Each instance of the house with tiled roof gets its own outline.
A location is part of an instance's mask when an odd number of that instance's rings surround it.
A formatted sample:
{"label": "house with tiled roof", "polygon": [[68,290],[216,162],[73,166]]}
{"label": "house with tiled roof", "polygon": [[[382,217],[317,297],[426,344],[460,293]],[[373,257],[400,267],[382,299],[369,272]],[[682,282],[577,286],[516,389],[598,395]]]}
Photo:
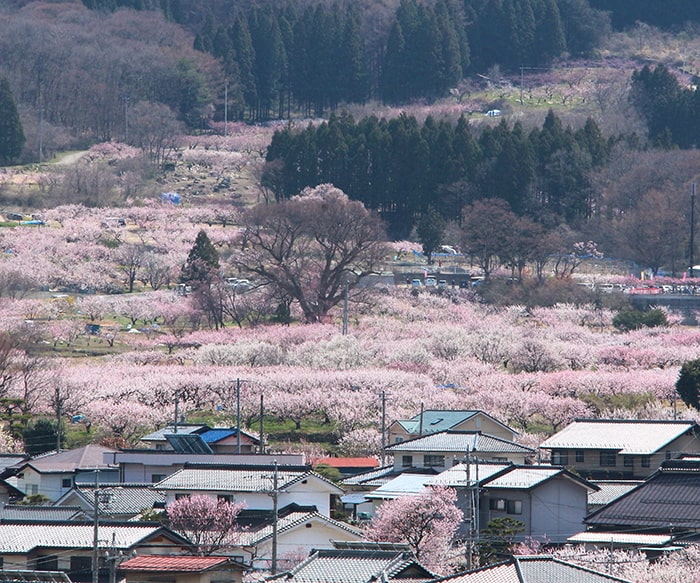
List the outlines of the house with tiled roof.
{"label": "house with tiled roof", "polygon": [[[305,455],[293,453],[277,454],[244,453],[240,454],[230,453],[215,453],[211,451],[199,452],[176,451],[171,449],[125,449],[108,453],[104,457],[104,462],[118,467],[120,482],[133,483],[157,483],[182,468],[188,463],[206,463],[214,465],[229,464],[252,465],[272,465],[275,461],[280,465],[303,465],[305,461]],[[206,443],[201,442],[206,448]]]}
{"label": "house with tiled roof", "polygon": [[511,441],[517,437],[518,432],[481,410],[425,410],[411,418],[403,420],[397,420],[391,423],[387,429],[388,437],[388,443],[392,444],[437,432],[448,431],[465,431],[480,432]]}
{"label": "house with tiled roof", "polygon": [[85,521],[90,518],[81,508],[74,506],[73,507],[67,506],[60,507],[56,506],[32,505],[5,505],[0,510],[0,522],[22,522],[37,523],[79,521]]}
{"label": "house with tiled roof", "polygon": [[410,581],[414,583],[426,582],[435,578],[435,574],[417,561],[411,552],[403,550],[349,549],[326,549],[314,551],[309,558],[288,571],[268,578],[267,581],[286,581],[298,583],[367,583],[397,581]]}
{"label": "house with tiled roof", "polygon": [[447,577],[436,579],[434,583],[614,583],[632,583],[632,582],[597,571],[557,559],[551,556],[543,555],[535,556],[514,556],[505,561]]}
{"label": "house with tiled roof", "polygon": [[642,483],[644,480],[590,480],[593,484],[597,486],[598,490],[591,491],[588,496],[588,513],[591,513],[610,503],[621,496]]}
{"label": "house with tiled roof", "polygon": [[556,468],[546,465],[523,465],[492,463],[473,463],[469,466],[459,464],[435,476],[404,473],[373,491],[365,494],[366,498],[374,502],[375,508],[385,501],[403,496],[421,494],[429,488],[438,486],[455,488],[457,495],[457,503],[466,515],[475,514],[480,529],[486,527],[491,520],[498,518],[510,518],[523,522],[523,531],[516,536],[516,540],[532,539],[554,543],[563,543],[570,536],[582,530],[587,510],[587,495],[595,486],[563,468]]}
{"label": "house with tiled roof", "polygon": [[626,420],[578,419],[543,442],[539,447],[550,454],[552,464],[570,467],[584,477],[597,480],[643,479],[653,474],[663,461],[679,458],[684,454],[700,454],[700,428],[696,422],[688,420]]}
{"label": "house with tiled roof", "polygon": [[660,468],[648,479],[603,507],[587,516],[585,520],[588,530],[598,533],[601,538],[612,537],[614,533],[672,535],[675,541],[700,540],[700,460],[670,460],[662,463]]}
{"label": "house with tiled roof", "polygon": [[229,501],[245,501],[248,509],[263,510],[273,509],[273,492],[277,491],[277,502],[280,507],[295,503],[301,506],[315,506],[320,514],[330,517],[330,511],[334,506],[334,498],[342,495],[344,491],[334,483],[313,471],[307,466],[288,466],[276,465],[266,466],[189,464],[154,486],[165,492],[167,504],[181,497],[195,494],[206,495]]}
{"label": "house with tiled roof", "polygon": [[119,481],[119,474],[117,466],[104,462],[105,453],[117,452],[113,449],[94,444],[90,444],[83,447],[65,451],[51,452],[34,457],[21,464],[17,470],[17,488],[27,495],[42,495],[52,501],[56,501],[76,484],[83,483],[113,483]]}
{"label": "house with tiled roof", "polygon": [[237,562],[230,557],[220,556],[162,556],[146,555],[132,558],[120,563],[118,570],[126,583],[241,583],[245,566]]}
{"label": "house with tiled roof", "polygon": [[468,452],[474,458],[489,461],[523,464],[535,455],[535,450],[508,440],[476,431],[461,431],[445,430],[400,442],[386,447],[385,451],[394,456],[394,470],[409,468],[436,468],[441,471],[463,461]]}
{"label": "house with tiled roof", "polygon": [[[363,534],[361,530],[347,523],[335,520],[317,512],[315,506],[302,506],[291,504],[278,510],[277,531],[277,557],[301,556],[308,557],[315,548],[331,548],[339,541],[346,542],[362,540]],[[272,511],[256,511],[244,510],[237,516],[237,521],[244,529],[232,554],[238,556],[238,551],[243,562],[251,564],[254,569],[269,570],[271,566],[274,517]]]}
{"label": "house with tiled roof", "polygon": [[[163,491],[153,488],[151,484],[118,483],[105,486],[98,486],[98,495],[97,500],[99,516],[114,520],[129,520],[139,516],[145,511],[162,510],[165,505],[165,495]],[[87,516],[94,516],[95,494],[95,486],[91,484],[82,484],[74,487],[55,502],[56,506],[79,507]]]}
{"label": "house with tiled roof", "polygon": [[[0,561],[3,569],[32,569],[67,572],[73,581],[90,581],[92,577],[92,558],[95,534],[94,522],[12,523],[0,523]],[[151,523],[100,523],[97,530],[98,546],[100,561],[101,581],[108,581],[109,562],[105,560],[110,553],[147,555],[156,554],[186,554],[191,548],[189,541],[167,528]]]}

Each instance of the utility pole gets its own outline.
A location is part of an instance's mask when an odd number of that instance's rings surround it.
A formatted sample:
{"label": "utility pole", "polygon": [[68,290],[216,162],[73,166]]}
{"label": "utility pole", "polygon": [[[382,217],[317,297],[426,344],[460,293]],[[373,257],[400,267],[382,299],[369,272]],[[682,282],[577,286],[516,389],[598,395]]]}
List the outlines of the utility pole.
{"label": "utility pole", "polygon": [[259,433],[259,438],[260,444],[259,448],[262,455],[265,451],[264,444],[264,394],[261,393],[260,398],[260,410]]}
{"label": "utility pole", "polygon": [[273,489],[272,493],[273,503],[273,518],[272,541],[272,553],[271,572],[273,576],[277,573],[278,534],[278,478],[279,480],[278,471],[278,465],[276,459],[273,462],[274,469],[273,478]]}
{"label": "utility pole", "polygon": [[381,461],[382,466],[384,466],[386,457],[385,451],[386,443],[386,395],[385,391],[381,391],[381,444],[382,448]]}
{"label": "utility pole", "polygon": [[178,421],[179,413],[178,409],[179,405],[179,396],[176,392],[174,399],[174,423],[173,425],[174,429],[173,431],[176,435],[178,431]]}
{"label": "utility pole", "polygon": [[424,408],[424,404],[425,403],[421,402],[420,414],[419,431],[419,437],[421,437],[423,433],[423,428]]}
{"label": "utility pole", "polygon": [[694,216],[695,199],[696,191],[696,184],[694,181],[691,185],[691,198],[690,221],[690,231],[689,254],[689,277],[692,278],[694,277],[694,227],[695,223]]}
{"label": "utility pole", "polygon": [[55,389],[56,413],[56,450],[59,454],[61,450],[61,406],[60,387],[57,385]]}
{"label": "utility pole", "polygon": [[98,539],[99,529],[99,496],[100,492],[98,486],[98,479],[99,469],[95,469],[95,486],[93,504],[93,511],[94,515],[93,524],[93,538],[92,561],[92,583],[99,583],[98,545],[99,537]]}
{"label": "utility pole", "polygon": [[466,567],[468,571],[472,568],[473,560],[473,506],[470,470],[470,452],[467,448],[465,459],[466,482],[467,506],[467,518],[468,530],[467,532]]}
{"label": "utility pole", "polygon": [[237,437],[236,442],[237,450],[237,454],[241,454],[241,444],[240,433],[241,419],[240,396],[240,390],[241,382],[240,378],[236,378],[236,388],[237,410],[237,426],[236,435]]}

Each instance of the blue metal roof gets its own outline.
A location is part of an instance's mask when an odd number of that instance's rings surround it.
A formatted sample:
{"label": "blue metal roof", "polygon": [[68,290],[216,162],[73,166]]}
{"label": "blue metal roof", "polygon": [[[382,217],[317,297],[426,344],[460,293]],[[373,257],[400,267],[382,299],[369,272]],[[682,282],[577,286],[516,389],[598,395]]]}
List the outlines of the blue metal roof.
{"label": "blue metal roof", "polygon": [[236,429],[220,428],[213,428],[215,429],[210,429],[201,434],[200,435],[204,442],[209,443],[215,443],[219,441],[228,437],[236,435],[237,431]]}

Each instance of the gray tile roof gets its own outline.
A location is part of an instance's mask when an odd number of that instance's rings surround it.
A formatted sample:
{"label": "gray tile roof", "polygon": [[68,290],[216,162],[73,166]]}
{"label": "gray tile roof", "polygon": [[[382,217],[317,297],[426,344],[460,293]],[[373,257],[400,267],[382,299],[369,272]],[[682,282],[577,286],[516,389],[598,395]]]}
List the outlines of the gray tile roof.
{"label": "gray tile roof", "polygon": [[632,583],[627,580],[622,579],[562,561],[545,555],[525,556],[514,557],[506,562],[493,565],[438,580],[447,583],[608,583],[612,582],[625,583]]}
{"label": "gray tile roof", "polygon": [[[153,486],[160,490],[169,491],[177,490],[198,491],[263,492],[272,490],[274,470],[271,466],[224,466],[220,467],[203,465],[199,466],[194,465],[179,470]],[[303,467],[295,466],[279,466],[277,470],[278,488],[283,489],[288,488],[305,479],[314,478],[323,482],[338,493],[343,493],[335,484],[317,473]]]}
{"label": "gray tile roof", "polygon": [[517,453],[526,455],[535,453],[533,449],[504,439],[474,431],[443,431],[390,445],[384,449],[389,452],[464,452],[468,451],[477,453]]}
{"label": "gray tile roof", "polygon": [[592,506],[598,507],[609,503],[623,495],[642,483],[641,481],[593,481],[594,484],[598,486],[599,490],[589,492],[588,497],[588,504],[589,508]]}
{"label": "gray tile roof", "polygon": [[531,489],[548,480],[554,477],[567,474],[566,470],[560,467],[551,467],[541,466],[521,467],[515,467],[502,474],[483,480],[482,483],[485,487],[491,489],[495,488],[502,489],[522,489],[526,490]]}
{"label": "gray tile roof", "polygon": [[[145,509],[151,509],[156,505],[165,503],[165,493],[161,490],[155,489],[149,484],[137,484],[123,483],[110,486],[100,486],[100,494],[98,498],[98,503],[100,514],[106,516],[135,516]],[[91,485],[81,485],[75,489],[89,504],[93,504],[95,487]]]}
{"label": "gray tile roof", "polygon": [[[343,530],[356,536],[359,541],[362,536],[362,531],[346,523],[335,520],[324,516],[316,512],[293,512],[278,519],[278,535],[282,534],[310,522],[322,522],[327,525]],[[240,545],[256,545],[273,536],[273,527],[272,523],[267,523],[257,528],[245,531],[242,535],[240,541]]]}
{"label": "gray tile roof", "polygon": [[388,465],[370,471],[359,473],[344,479],[341,483],[346,486],[357,486],[361,485],[366,486],[378,486],[395,477],[394,465]]}
{"label": "gray tile roof", "polygon": [[[459,463],[435,476],[428,479],[426,483],[431,485],[438,486],[463,487],[467,485],[467,476],[466,465],[463,463]],[[486,480],[495,475],[506,471],[514,465],[508,463],[473,463],[469,469],[469,479],[472,483],[477,480],[482,481]]]}
{"label": "gray tile roof", "polygon": [[598,527],[664,529],[700,529],[700,464],[696,462],[683,462],[679,460],[672,462],[664,462],[661,468],[646,481],[587,517],[583,522]]}
{"label": "gray tile roof", "polygon": [[435,578],[433,574],[417,562],[410,553],[391,551],[363,550],[318,550],[289,572],[267,580],[281,579],[288,581],[296,581],[302,583],[369,583],[373,581],[396,579],[399,575],[402,581],[407,577],[415,581],[425,581]]}
{"label": "gray tile roof", "polygon": [[0,521],[5,522],[13,521],[16,522],[37,522],[60,521],[86,520],[87,518],[84,512],[80,507],[72,506],[63,506],[65,507],[51,506],[15,505],[6,505],[0,511]]}
{"label": "gray tile roof", "polygon": [[655,453],[671,442],[698,425],[693,421],[618,420],[611,420],[581,419],[574,422],[542,443],[540,447],[544,449],[598,449],[617,450],[620,454],[637,455],[649,455]]}
{"label": "gray tile roof", "polygon": [[116,452],[117,450],[94,444],[90,444],[80,448],[58,452],[52,452],[30,459],[25,463],[41,473],[56,473],[73,472],[79,469],[91,470],[97,468],[104,469],[114,467],[104,463],[103,457],[105,452]]}
{"label": "gray tile roof", "polygon": [[[71,548],[90,549],[93,545],[94,528],[92,524],[40,524],[32,523],[30,524],[0,524],[0,554],[27,553],[36,548]],[[99,526],[99,540],[114,541],[115,548],[126,551],[163,528],[155,525],[148,526],[136,525],[132,526],[108,525]]]}

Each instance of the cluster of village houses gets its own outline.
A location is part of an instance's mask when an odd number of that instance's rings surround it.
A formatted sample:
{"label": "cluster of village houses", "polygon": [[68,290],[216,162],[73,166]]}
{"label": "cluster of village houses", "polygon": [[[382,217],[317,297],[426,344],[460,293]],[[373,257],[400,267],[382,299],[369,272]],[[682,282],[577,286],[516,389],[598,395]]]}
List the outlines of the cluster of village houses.
{"label": "cluster of village houses", "polygon": [[[95,445],[33,457],[0,453],[0,566],[4,581],[75,581],[143,583],[237,583],[252,572],[305,583],[369,583],[376,580],[411,579],[411,583],[438,580],[437,575],[419,562],[405,545],[363,541],[362,526],[384,502],[403,496],[417,496],[436,486],[454,488],[465,519],[459,537],[476,536],[495,518],[513,518],[523,527],[515,538],[557,545],[574,544],[594,548],[638,549],[651,558],[695,542],[700,534],[700,428],[694,421],[577,420],[533,449],[517,443],[517,432],[482,411],[425,410],[411,419],[394,421],[386,430],[386,465],[373,458],[329,458],[315,461],[338,468],[343,478],[339,484],[314,471],[302,454],[263,454],[257,436],[235,429],[189,424],[171,425],[142,438],[139,448],[118,450]],[[142,520],[174,501],[193,494],[247,503],[238,518],[244,528],[233,547],[205,556],[193,555],[191,541],[159,523]],[[452,583],[476,583],[490,581],[622,581],[545,555],[516,557],[440,580]],[[294,566],[285,567],[282,557],[299,557]]]}

